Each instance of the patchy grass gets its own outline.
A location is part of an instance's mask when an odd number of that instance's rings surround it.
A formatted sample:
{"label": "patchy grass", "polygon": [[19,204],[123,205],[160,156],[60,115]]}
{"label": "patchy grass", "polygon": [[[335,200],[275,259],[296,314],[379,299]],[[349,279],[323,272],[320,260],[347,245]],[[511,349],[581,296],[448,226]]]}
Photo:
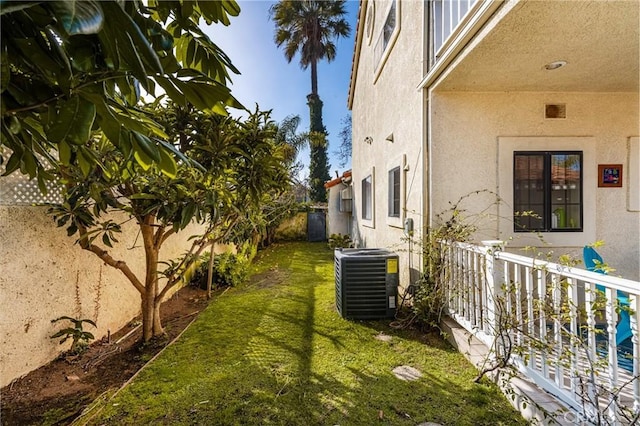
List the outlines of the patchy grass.
{"label": "patchy grass", "polygon": [[[139,375],[132,383],[107,404],[93,424],[325,425],[413,425],[427,421],[450,425],[526,424],[493,384],[473,384],[476,371],[461,355],[436,336],[390,329],[385,321],[354,322],[341,319],[334,307],[333,254],[323,243],[291,243],[270,248],[260,254],[253,268],[253,276],[246,285],[228,291],[212,302],[180,339]],[[409,365],[421,371],[424,377],[410,383],[397,379],[390,370],[401,365]],[[381,333],[392,336],[389,342],[374,338]]]}

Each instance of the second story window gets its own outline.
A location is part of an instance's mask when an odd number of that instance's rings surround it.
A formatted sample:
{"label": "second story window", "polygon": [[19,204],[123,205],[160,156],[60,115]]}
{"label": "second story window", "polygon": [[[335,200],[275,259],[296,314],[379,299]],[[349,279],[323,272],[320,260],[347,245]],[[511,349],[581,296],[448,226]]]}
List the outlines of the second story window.
{"label": "second story window", "polygon": [[399,0],[391,0],[390,4],[388,9],[382,26],[374,47],[374,55],[375,67],[378,73],[388,56],[393,44],[397,37],[400,27]]}

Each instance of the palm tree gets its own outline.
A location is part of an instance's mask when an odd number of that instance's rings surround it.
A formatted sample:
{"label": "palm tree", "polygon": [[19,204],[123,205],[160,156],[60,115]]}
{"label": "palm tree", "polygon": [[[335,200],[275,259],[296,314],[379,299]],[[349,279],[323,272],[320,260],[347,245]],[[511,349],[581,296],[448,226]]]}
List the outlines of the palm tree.
{"label": "palm tree", "polygon": [[301,119],[299,115],[289,115],[283,119],[279,124],[278,122],[275,138],[277,143],[286,146],[285,153],[287,162],[292,165],[295,161],[301,149],[309,143],[309,135],[307,132],[299,133],[297,129],[300,123]]}
{"label": "palm tree", "polygon": [[[329,62],[335,59],[336,51],[335,39],[349,36],[351,29],[349,23],[343,18],[346,14],[344,0],[281,0],[271,8],[271,15],[276,25],[275,41],[278,47],[284,46],[284,52],[286,59],[290,62],[299,52],[300,58],[300,65],[303,70],[311,66],[311,92],[307,97],[310,113],[310,132],[326,134],[322,119],[322,103],[318,94],[317,81],[317,66],[318,62],[325,59]],[[314,191],[320,198],[313,201],[326,201],[326,195],[322,184],[329,178],[326,149],[326,144],[312,144],[311,151],[310,179],[313,186],[319,186],[319,191]]]}

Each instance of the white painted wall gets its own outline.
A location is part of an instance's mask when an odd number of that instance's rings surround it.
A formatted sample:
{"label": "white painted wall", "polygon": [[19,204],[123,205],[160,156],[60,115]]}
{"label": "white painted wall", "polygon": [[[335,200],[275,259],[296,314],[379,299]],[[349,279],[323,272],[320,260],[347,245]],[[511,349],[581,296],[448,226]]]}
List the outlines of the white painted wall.
{"label": "white painted wall", "polygon": [[327,231],[328,237],[333,234],[337,234],[350,235],[351,216],[351,212],[340,212],[341,198],[341,191],[349,187],[349,185],[340,183],[333,186],[328,189],[328,200],[327,223]]}
{"label": "white painted wall", "polygon": [[[374,46],[384,23],[390,1],[376,1],[372,36],[370,42],[364,30],[360,56],[357,69],[352,109],[352,145],[353,153],[352,160],[354,199],[354,219],[353,238],[359,247],[384,247],[396,251],[400,256],[400,281],[402,286],[407,286],[415,277],[416,271],[421,269],[419,257],[408,253],[409,245],[403,238],[403,220],[408,217],[413,218],[417,232],[421,228],[423,221],[422,169],[423,155],[421,148],[423,138],[422,115],[423,97],[417,89],[422,73],[422,27],[423,3],[414,1],[398,1],[400,28],[383,65],[374,64]],[[388,218],[388,170],[401,165],[401,185],[403,197],[401,202],[402,218]],[[363,221],[361,212],[362,200],[362,180],[369,174],[373,175],[374,200],[373,221]],[[410,278],[409,268],[414,269],[414,276]],[[392,135],[393,141],[386,140]]]}
{"label": "white painted wall", "polygon": [[[47,207],[0,206],[0,386],[5,386],[15,379],[54,359],[61,352],[69,349],[70,341],[62,345],[48,337],[69,323],[60,322],[52,325],[51,320],[63,316],[86,318],[96,321],[98,329],[88,326],[87,331],[92,332],[98,340],[110,330],[114,333],[126,324],[140,312],[140,295],[121,273],[102,263],[94,254],[81,249],[66,233],[65,228],[57,228],[51,217],[46,214]],[[124,260],[138,276],[144,276],[144,252],[141,241],[134,226],[128,223],[118,237],[120,241],[111,252],[115,258]],[[188,243],[186,239],[198,229],[192,228],[171,237],[165,244],[161,252],[162,259],[176,258],[184,252]]]}
{"label": "white painted wall", "polygon": [[[481,93],[459,92],[431,92],[431,104],[431,183],[433,190],[430,213],[434,215],[448,208],[448,203],[474,191],[486,189],[495,191],[507,201],[512,198],[511,167],[512,149],[522,143],[532,148],[567,147],[567,141],[584,151],[584,167],[585,229],[582,235],[557,234],[547,233],[545,237],[555,254],[568,252],[581,258],[581,245],[602,239],[607,244],[599,250],[606,262],[625,278],[640,279],[640,212],[628,210],[629,184],[626,178],[622,188],[597,188],[597,164],[623,164],[625,174],[630,172],[629,167],[636,167],[630,159],[630,138],[638,136],[640,125],[639,97],[637,93],[586,93],[492,92]],[[494,220],[498,216],[510,217],[513,211],[505,203],[499,212],[494,206],[480,223],[479,239],[508,238],[513,236],[511,223],[504,219]],[[567,111],[567,119],[544,119],[544,103],[565,103]],[[491,197],[485,195],[470,197],[464,205],[470,212],[478,212],[491,204]],[[516,238],[508,244],[512,247],[520,247],[537,242],[516,233]]]}

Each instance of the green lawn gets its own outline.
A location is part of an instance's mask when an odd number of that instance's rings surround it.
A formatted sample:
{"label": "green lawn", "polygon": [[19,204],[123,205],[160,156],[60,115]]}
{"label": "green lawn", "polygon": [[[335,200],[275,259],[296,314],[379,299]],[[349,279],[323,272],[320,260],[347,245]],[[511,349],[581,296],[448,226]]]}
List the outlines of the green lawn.
{"label": "green lawn", "polygon": [[[525,423],[494,385],[471,383],[476,371],[461,355],[435,335],[426,336],[408,331],[397,331],[388,327],[387,322],[355,322],[342,319],[334,307],[333,253],[322,243],[294,243],[272,247],[259,255],[249,284],[229,290],[214,300],[176,344],[170,347],[113,400],[109,402],[91,424],[297,425],[414,425],[427,421],[450,425],[508,425]],[[410,365],[424,373],[420,380],[412,382],[400,381],[390,371],[399,365]],[[375,338],[381,332],[393,336],[389,343]]]}

